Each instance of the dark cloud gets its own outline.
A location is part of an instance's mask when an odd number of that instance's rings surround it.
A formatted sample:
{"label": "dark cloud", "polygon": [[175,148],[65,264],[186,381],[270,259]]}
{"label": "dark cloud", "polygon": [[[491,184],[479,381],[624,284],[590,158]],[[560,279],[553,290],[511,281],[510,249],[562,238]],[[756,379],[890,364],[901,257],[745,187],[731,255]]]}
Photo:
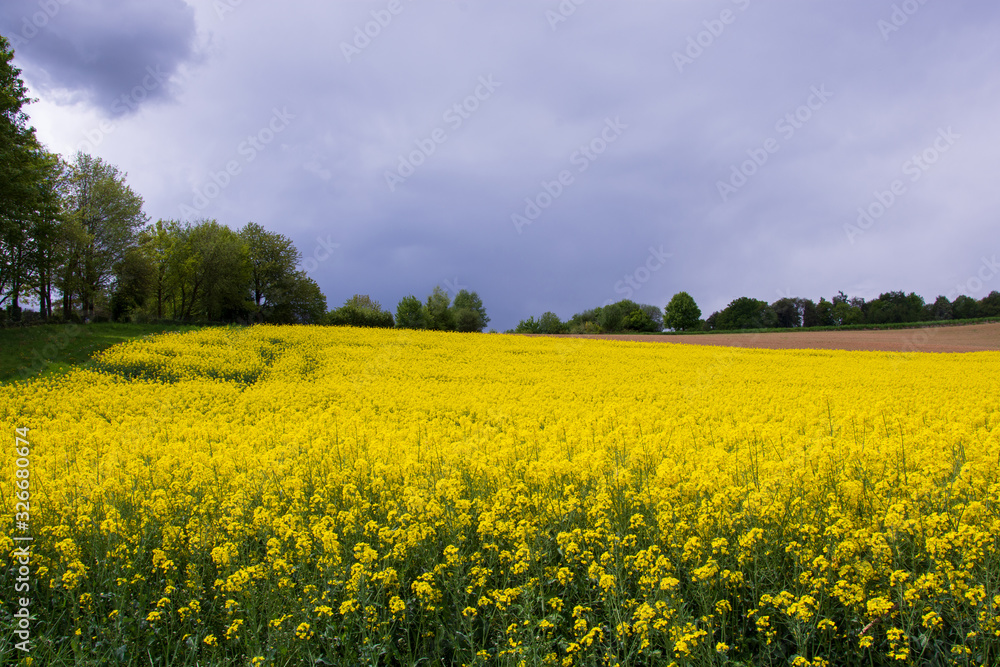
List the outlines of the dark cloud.
{"label": "dark cloud", "polygon": [[62,93],[65,100],[71,102],[84,101],[101,109],[106,115],[116,116],[134,112],[147,100],[161,99],[170,95],[170,78],[175,75],[179,66],[195,57],[195,30],[194,9],[181,0],[22,0],[7,0],[0,8],[0,32],[9,36],[28,79],[38,93]]}

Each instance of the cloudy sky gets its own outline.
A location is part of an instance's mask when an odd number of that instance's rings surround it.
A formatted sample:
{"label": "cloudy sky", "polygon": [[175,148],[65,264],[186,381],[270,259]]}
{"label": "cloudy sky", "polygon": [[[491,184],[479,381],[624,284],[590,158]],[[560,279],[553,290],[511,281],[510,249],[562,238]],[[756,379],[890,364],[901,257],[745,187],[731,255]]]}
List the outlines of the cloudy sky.
{"label": "cloudy sky", "polygon": [[323,2],[302,0],[3,0],[0,29],[15,45],[16,62],[37,101],[27,109],[43,143],[66,157],[82,149],[124,169],[152,220],[214,218],[236,229],[250,220],[291,237],[333,307],[355,293],[369,293],[391,309],[407,293],[423,298],[436,286],[478,291],[498,330],[550,309],[564,318],[587,308],[626,297],[663,306],[676,291],[690,291],[706,315],[742,295],[772,302],[781,296],[830,297],[839,290],[869,299],[889,290],[980,297],[1000,287],[997,152],[1000,142],[1000,6],[995,0],[673,0],[669,2],[590,0],[393,0]]}

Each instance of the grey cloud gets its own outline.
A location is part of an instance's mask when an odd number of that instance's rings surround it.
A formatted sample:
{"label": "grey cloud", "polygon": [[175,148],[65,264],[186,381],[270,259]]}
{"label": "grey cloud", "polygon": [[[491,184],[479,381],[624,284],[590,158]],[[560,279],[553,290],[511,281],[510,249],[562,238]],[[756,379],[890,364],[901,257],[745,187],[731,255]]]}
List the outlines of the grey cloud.
{"label": "grey cloud", "polygon": [[101,109],[106,115],[117,116],[135,111],[147,100],[162,99],[171,95],[169,80],[180,65],[196,58],[194,10],[182,0],[165,0],[154,2],[137,0],[7,0],[0,9],[0,31],[10,37],[27,76],[38,92],[62,91],[69,102],[84,101]]}

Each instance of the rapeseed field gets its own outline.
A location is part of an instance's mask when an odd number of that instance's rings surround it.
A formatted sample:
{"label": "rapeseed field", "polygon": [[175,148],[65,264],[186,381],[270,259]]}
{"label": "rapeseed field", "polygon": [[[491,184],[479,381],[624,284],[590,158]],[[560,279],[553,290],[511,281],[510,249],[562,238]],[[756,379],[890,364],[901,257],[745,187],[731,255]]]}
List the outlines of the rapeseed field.
{"label": "rapeseed field", "polygon": [[[52,379],[0,386],[0,428],[9,444],[1,461],[0,658],[22,664],[247,665],[993,665],[1000,659],[1000,355],[758,350],[568,339],[341,328],[258,326],[161,335],[113,347],[99,355],[93,367]],[[30,654],[19,649],[18,553],[30,541]],[[15,524],[17,483],[30,468],[30,526]],[[19,465],[14,432],[20,427],[28,443]]]}

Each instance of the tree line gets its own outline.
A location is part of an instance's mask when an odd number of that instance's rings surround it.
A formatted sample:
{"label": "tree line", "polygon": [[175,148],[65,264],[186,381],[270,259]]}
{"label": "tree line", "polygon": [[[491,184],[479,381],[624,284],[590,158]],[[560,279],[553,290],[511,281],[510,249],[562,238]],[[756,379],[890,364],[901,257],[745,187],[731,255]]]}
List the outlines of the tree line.
{"label": "tree line", "polygon": [[808,298],[784,297],[772,303],[748,297],[735,298],[723,309],[704,318],[694,299],[686,292],[678,292],[662,310],[657,306],[624,300],[575,314],[564,323],[554,312],[546,312],[536,320],[533,316],[521,321],[510,333],[537,333],[546,334],[569,333],[627,333],[658,332],[668,329],[676,331],[702,331],[810,327],[830,327],[899,324],[1000,317],[1000,292],[994,290],[978,301],[966,295],[959,295],[953,301],[942,295],[929,304],[919,294],[893,291],[880,294],[878,298],[867,301],[860,297],[849,297],[842,291],[828,300],[824,296],[817,303]]}
{"label": "tree line", "polygon": [[928,304],[922,296],[913,292],[893,291],[882,293],[876,298],[867,301],[860,297],[850,297],[841,291],[829,300],[822,298],[817,302],[804,298],[784,297],[772,303],[746,297],[741,297],[731,302],[722,310],[713,313],[698,325],[705,330],[724,330],[766,328],[825,327],[900,324],[1000,317],[1000,292],[994,290],[978,301],[966,295],[959,295],[953,301],[942,295]]}
{"label": "tree line", "polygon": [[326,317],[325,299],[315,282],[295,268],[302,258],[289,239],[251,222],[236,232],[212,219],[190,223],[164,219],[152,224],[143,210],[143,199],[126,183],[126,174],[99,158],[80,152],[69,161],[44,149],[23,108],[31,102],[7,40],[0,35],[0,322],[21,320],[25,301],[37,307],[40,320],[140,320],[314,322]]}
{"label": "tree line", "polygon": [[47,161],[48,177],[36,184],[35,200],[23,207],[14,206],[9,196],[0,199],[0,303],[5,321],[20,321],[24,299],[37,304],[39,318],[47,320],[182,321],[294,323],[319,321],[325,316],[326,300],[315,282],[295,267],[302,259],[290,239],[251,222],[236,232],[212,219],[189,222],[162,219],[151,225],[143,210],[143,200],[125,181],[126,175],[101,159],[79,152],[71,163],[54,156]]}
{"label": "tree line", "polygon": [[506,333],[556,334],[561,333],[583,334],[600,333],[625,333],[658,332],[664,329],[663,311],[659,306],[637,303],[626,299],[615,303],[607,304],[575,314],[568,320],[564,322],[553,312],[545,312],[537,320],[533,317],[520,321],[516,327]]}
{"label": "tree line", "polygon": [[456,295],[453,302],[448,293],[437,285],[424,302],[412,294],[402,298],[397,305],[395,316],[368,295],[354,295],[339,308],[330,311],[324,323],[334,325],[348,325],[355,326],[467,332],[482,332],[490,320],[479,294],[462,288]]}

